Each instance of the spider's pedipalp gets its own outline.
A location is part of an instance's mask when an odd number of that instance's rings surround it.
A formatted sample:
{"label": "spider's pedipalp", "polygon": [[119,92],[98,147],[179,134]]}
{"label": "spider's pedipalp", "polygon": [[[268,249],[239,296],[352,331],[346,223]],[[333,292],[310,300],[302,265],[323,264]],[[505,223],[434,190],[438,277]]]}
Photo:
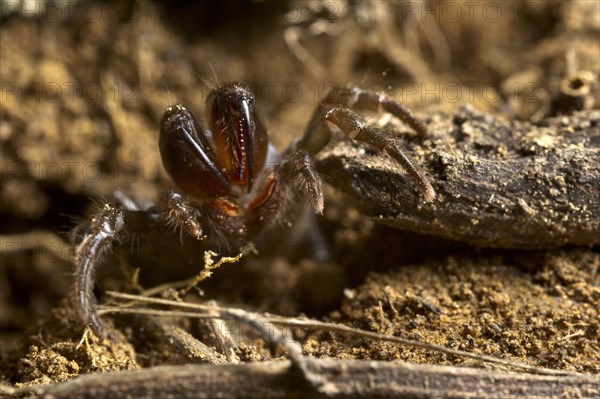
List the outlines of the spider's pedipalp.
{"label": "spider's pedipalp", "polygon": [[187,204],[185,202],[180,194],[172,190],[168,190],[163,195],[163,200],[167,211],[166,214],[167,223],[171,223],[182,228],[193,237],[199,240],[204,238],[201,220],[198,209]]}

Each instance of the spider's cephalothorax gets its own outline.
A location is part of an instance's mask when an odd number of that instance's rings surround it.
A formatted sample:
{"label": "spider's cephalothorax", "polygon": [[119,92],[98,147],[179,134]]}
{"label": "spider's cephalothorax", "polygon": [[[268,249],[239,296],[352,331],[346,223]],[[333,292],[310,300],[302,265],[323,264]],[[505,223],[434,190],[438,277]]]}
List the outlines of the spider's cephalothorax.
{"label": "spider's cephalothorax", "polygon": [[323,194],[313,158],[330,140],[332,132],[340,131],[352,139],[368,143],[389,155],[402,165],[428,202],[435,198],[435,192],[421,171],[402,150],[400,144],[389,132],[367,125],[361,117],[352,110],[383,110],[400,118],[409,125],[423,138],[427,135],[426,127],[401,104],[381,94],[352,87],[336,87],[322,100],[313,114],[303,137],[295,141],[278,157],[270,147],[266,131],[256,113],[254,96],[246,87],[235,82],[219,86],[209,94],[206,104],[208,130],[204,129],[192,114],[182,104],[169,107],[161,120],[159,144],[164,166],[181,192],[166,191],[158,205],[143,209],[126,199],[114,204],[108,204],[92,219],[75,251],[76,274],[74,288],[75,302],[79,319],[101,337],[106,335],[93,300],[94,271],[113,244],[133,234],[140,234],[156,226],[171,225],[205,243],[207,247],[227,251],[238,251],[250,242],[259,244],[261,236],[275,227],[290,223],[299,203],[309,204],[315,213],[323,213]]}

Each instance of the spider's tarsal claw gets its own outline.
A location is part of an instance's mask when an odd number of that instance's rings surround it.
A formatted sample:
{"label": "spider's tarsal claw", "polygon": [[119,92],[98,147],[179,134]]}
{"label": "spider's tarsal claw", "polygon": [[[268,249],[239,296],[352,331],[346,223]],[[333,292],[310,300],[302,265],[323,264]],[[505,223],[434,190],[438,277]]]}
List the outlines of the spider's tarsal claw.
{"label": "spider's tarsal claw", "polygon": [[316,197],[318,198],[313,198],[312,205],[313,211],[317,214],[321,215],[323,214],[324,206],[324,200],[322,194],[319,196]]}
{"label": "spider's tarsal claw", "polygon": [[[435,198],[435,191],[420,169],[402,149],[399,144],[389,132],[365,124],[362,118],[357,114],[349,109],[339,108],[333,108],[325,114],[326,125],[330,126],[333,125],[334,129],[340,130],[348,137],[354,140],[361,141],[372,145],[389,155],[404,167],[411,179],[416,183],[423,194],[427,202],[432,202]],[[401,106],[395,102],[391,104]]]}
{"label": "spider's tarsal claw", "polygon": [[[374,142],[382,142],[381,149],[397,161],[406,171],[411,180],[416,184],[427,202],[432,202],[436,197],[435,191],[431,184],[425,176],[423,172],[404,152],[392,138],[388,137],[375,137],[380,134],[375,131],[374,138]],[[379,131],[384,134],[386,132]]]}
{"label": "spider's tarsal claw", "polygon": [[426,182],[426,185],[423,192],[426,202],[430,202],[429,203],[433,202],[436,198],[436,193],[435,191],[429,182]]}

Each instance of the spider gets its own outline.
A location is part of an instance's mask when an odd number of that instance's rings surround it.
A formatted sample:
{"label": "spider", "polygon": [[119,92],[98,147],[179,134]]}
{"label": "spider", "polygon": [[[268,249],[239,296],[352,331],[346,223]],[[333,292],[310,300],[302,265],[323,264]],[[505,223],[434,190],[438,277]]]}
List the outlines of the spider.
{"label": "spider", "polygon": [[159,146],[164,167],[179,189],[164,192],[158,204],[142,209],[129,200],[105,204],[92,219],[75,248],[76,269],[73,293],[78,319],[100,337],[107,338],[106,330],[97,313],[93,294],[95,271],[115,243],[157,227],[168,225],[179,229],[212,248],[222,251],[238,251],[250,242],[257,243],[266,232],[291,225],[289,216],[300,202],[320,215],[324,206],[323,193],[313,157],[329,143],[333,133],[341,132],[349,138],[367,143],[388,154],[400,164],[428,202],[435,200],[435,191],[422,172],[403,151],[397,140],[387,131],[370,126],[354,110],[383,110],[401,119],[415,130],[422,139],[427,136],[426,126],[405,107],[393,99],[378,93],[353,87],[335,87],[317,106],[302,138],[295,140],[278,156],[269,143],[266,130],[257,114],[254,96],[245,85],[233,82],[220,85],[210,92],[206,100],[207,123],[211,130],[205,130],[188,109],[180,104],[168,107],[160,123]]}

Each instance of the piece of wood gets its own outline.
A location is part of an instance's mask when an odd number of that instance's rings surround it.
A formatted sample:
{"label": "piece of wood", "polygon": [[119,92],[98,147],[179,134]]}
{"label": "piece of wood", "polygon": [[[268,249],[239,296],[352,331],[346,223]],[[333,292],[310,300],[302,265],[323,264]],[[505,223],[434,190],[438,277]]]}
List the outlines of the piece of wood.
{"label": "piece of wood", "polygon": [[[591,375],[546,376],[486,370],[463,367],[421,365],[398,362],[320,359],[306,358],[309,372],[318,375],[326,382],[318,386],[313,386],[287,361],[272,361],[252,364],[164,366],[139,370],[84,375],[72,381],[48,386],[36,387],[27,391],[37,398],[49,399],[152,398],[213,398],[217,397],[236,398],[380,398],[384,397],[407,398],[555,398],[600,398],[600,377]],[[12,393],[27,393],[22,390]]]}
{"label": "piece of wood", "polygon": [[600,110],[577,113],[573,115],[546,119],[539,125],[515,121],[509,123],[490,115],[478,113],[466,106],[454,116],[433,115],[428,123],[431,138],[422,143],[414,142],[405,146],[408,152],[425,171],[437,193],[434,203],[426,204],[402,169],[386,156],[349,140],[342,140],[324,151],[318,158],[317,167],[331,184],[359,199],[366,212],[377,221],[401,229],[444,237],[485,247],[534,249],[556,247],[568,244],[591,245],[600,244]]}

